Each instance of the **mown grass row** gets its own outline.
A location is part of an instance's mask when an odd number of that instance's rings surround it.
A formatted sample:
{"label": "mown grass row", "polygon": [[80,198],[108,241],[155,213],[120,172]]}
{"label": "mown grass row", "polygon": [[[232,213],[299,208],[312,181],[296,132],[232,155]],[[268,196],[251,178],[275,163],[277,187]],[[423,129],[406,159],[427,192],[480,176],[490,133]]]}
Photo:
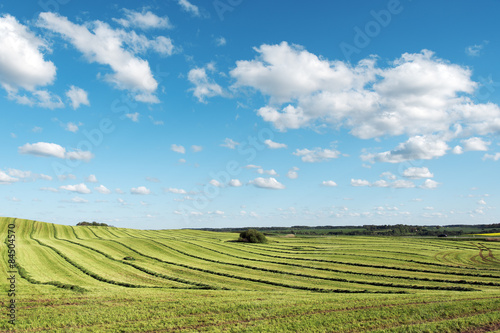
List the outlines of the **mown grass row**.
{"label": "mown grass row", "polygon": [[[238,259],[282,265],[324,271],[339,273],[384,278],[391,278],[408,280],[443,283],[453,283],[474,285],[483,286],[500,286],[500,283],[492,282],[476,281],[456,280],[442,279],[419,277],[388,275],[377,273],[357,272],[340,270],[331,268],[309,266],[297,264],[290,262],[282,262],[243,257],[233,254],[223,252],[197,244],[189,242],[184,242],[186,243],[197,246],[206,250],[225,255]],[[343,279],[342,282],[351,282],[351,280]],[[408,287],[414,289],[426,289],[424,288],[420,288]],[[199,259],[203,258],[190,255],[191,256]],[[209,261],[214,261],[210,259],[203,259]],[[225,264],[236,265],[236,264],[225,263]],[[241,267],[250,268],[245,265]],[[395,287],[399,287],[399,285],[392,285]],[[177,253],[181,251],[176,249]],[[366,284],[371,284],[366,282],[362,282]],[[284,275],[289,273],[283,272]],[[180,252],[187,255],[190,254]],[[252,268],[256,270],[260,268]],[[360,282],[352,282],[355,283],[362,283]],[[223,261],[218,263],[224,263]],[[272,271],[271,269],[266,271]],[[340,279],[336,281],[341,281]]]}
{"label": "mown grass row", "polygon": [[[120,244],[141,255],[161,262],[194,270],[210,274],[217,275],[240,280],[259,283],[288,288],[302,290],[327,293],[406,293],[403,291],[378,291],[360,290],[338,289],[331,289],[312,287],[305,286],[293,285],[286,283],[277,282],[266,280],[254,278],[235,275],[206,269],[169,261],[144,254],[116,240],[111,240]],[[152,239],[150,241],[154,242],[162,246],[166,246]],[[283,274],[282,270],[274,272],[275,273]],[[340,282],[347,282],[345,281],[337,281]]]}
{"label": "mown grass row", "polygon": [[498,276],[490,274],[483,274],[479,273],[475,274],[474,273],[439,271],[418,268],[390,266],[369,264],[347,262],[332,260],[311,258],[291,257],[280,256],[264,253],[248,251],[247,249],[248,253],[269,257],[281,259],[289,259],[305,261],[309,261],[327,263],[340,264],[344,265],[353,266],[384,269],[415,272],[430,273],[449,275],[468,276],[475,277],[479,277],[498,278]]}
{"label": "mown grass row", "polygon": [[[146,286],[117,281],[105,278],[89,270],[77,263],[72,260],[55,247],[46,244],[30,235],[30,238],[35,241],[41,246],[49,248],[70,264],[75,267],[81,271],[85,274],[99,281],[114,285],[131,288],[160,288],[155,286]],[[35,229],[33,227],[32,234]]]}
{"label": "mown grass row", "polygon": [[[54,235],[57,240],[65,241],[88,249],[100,254],[111,260],[124,264],[131,266],[136,269],[152,276],[161,278],[167,280],[178,282],[189,285],[195,286],[202,289],[218,289],[214,287],[207,284],[199,283],[186,280],[181,278],[169,276],[156,272],[152,271],[128,261],[122,260],[118,260],[114,258],[108,254],[95,248],[76,242],[66,239],[58,238],[56,229],[54,224]],[[168,287],[171,288],[178,288],[176,287]],[[110,240],[103,240],[106,241],[112,241]]]}

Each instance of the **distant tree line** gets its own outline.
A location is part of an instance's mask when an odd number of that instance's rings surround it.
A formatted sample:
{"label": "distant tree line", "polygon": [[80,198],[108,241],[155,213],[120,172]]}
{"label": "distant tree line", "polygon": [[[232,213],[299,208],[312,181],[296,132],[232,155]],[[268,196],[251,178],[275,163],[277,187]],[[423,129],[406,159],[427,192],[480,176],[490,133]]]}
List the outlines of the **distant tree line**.
{"label": "distant tree line", "polygon": [[76,224],[78,226],[99,226],[110,227],[114,227],[105,223],[99,223],[95,221],[91,222],[83,221]]}

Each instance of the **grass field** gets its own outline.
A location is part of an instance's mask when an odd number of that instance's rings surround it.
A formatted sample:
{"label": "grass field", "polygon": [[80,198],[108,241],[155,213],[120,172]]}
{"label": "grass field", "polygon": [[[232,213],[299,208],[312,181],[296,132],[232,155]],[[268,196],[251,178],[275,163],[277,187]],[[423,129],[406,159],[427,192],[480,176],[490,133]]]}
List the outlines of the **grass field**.
{"label": "grass field", "polygon": [[[2,243],[0,269],[2,316],[0,332],[187,332],[210,331],[253,332],[476,332],[500,331],[500,242],[424,238],[340,236],[302,237],[270,237],[268,244],[249,244],[234,242],[238,234],[190,230],[138,230],[106,227],[68,226],[10,218],[0,218],[0,233],[3,240],[7,240],[9,225],[15,225],[15,241]],[[8,258],[8,244],[15,246],[17,269],[9,275]],[[15,299],[15,325],[9,323],[8,313],[11,299]],[[14,298],[7,295],[11,286],[7,276],[16,275]]]}

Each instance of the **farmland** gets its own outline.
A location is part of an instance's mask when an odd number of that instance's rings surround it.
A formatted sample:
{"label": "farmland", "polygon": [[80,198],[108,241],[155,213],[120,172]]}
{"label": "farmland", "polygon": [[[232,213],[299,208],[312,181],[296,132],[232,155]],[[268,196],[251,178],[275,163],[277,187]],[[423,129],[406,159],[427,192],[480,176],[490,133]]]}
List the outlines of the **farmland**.
{"label": "farmland", "polygon": [[195,230],[140,230],[106,227],[68,226],[10,218],[0,218],[0,233],[3,240],[7,239],[9,225],[15,225],[16,275],[15,287],[16,319],[14,326],[8,322],[9,291],[8,241],[1,248],[2,319],[0,331],[33,332],[154,332],[199,331],[315,331],[357,332],[372,331],[403,332],[480,332],[500,330],[500,242],[489,242],[482,238],[458,240],[430,238],[349,236],[287,237],[269,237],[268,244],[251,244],[234,242],[238,234]]}

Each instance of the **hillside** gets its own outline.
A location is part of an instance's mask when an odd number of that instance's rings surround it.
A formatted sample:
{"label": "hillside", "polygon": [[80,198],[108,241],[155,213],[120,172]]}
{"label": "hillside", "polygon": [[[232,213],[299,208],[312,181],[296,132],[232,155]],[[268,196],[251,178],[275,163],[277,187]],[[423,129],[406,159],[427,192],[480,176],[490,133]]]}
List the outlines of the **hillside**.
{"label": "hillside", "polygon": [[406,330],[410,328],[449,331],[472,330],[476,327],[500,329],[500,242],[458,241],[434,238],[364,237],[269,237],[269,244],[236,243],[237,234],[194,230],[139,230],[119,228],[84,226],[68,226],[10,218],[0,218],[1,239],[7,239],[9,226],[15,225],[15,257],[17,268],[9,274],[7,246],[2,246],[0,280],[6,297],[11,287],[7,278],[15,274],[15,296],[1,298],[2,308],[7,309],[10,299],[15,299],[15,327],[4,320],[0,326],[3,330],[16,328],[17,332],[52,331],[164,331],[213,329],[254,330],[316,330],[361,331],[383,329]]}

